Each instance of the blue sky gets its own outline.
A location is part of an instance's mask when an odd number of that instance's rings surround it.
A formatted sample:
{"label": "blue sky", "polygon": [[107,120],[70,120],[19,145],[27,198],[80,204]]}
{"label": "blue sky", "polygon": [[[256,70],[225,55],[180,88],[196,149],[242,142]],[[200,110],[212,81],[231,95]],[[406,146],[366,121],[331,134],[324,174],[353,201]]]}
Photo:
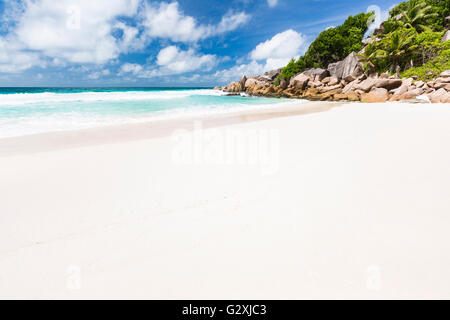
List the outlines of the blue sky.
{"label": "blue sky", "polygon": [[347,16],[367,11],[368,6],[377,6],[380,10],[380,18],[385,17],[388,9],[399,2],[391,0],[372,1],[364,0],[337,1],[327,0],[235,0],[228,1],[198,0],[159,1],[137,0],[4,0],[0,2],[0,86],[210,86],[236,80],[243,74],[251,75],[282,66],[291,58],[303,54],[312,40],[325,28],[341,24]]}

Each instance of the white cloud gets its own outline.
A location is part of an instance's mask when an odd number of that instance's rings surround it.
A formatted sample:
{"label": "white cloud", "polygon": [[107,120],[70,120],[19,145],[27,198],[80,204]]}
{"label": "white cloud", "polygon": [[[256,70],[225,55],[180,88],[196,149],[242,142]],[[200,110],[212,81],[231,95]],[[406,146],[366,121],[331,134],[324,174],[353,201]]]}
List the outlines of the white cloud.
{"label": "white cloud", "polygon": [[267,0],[267,2],[269,6],[269,7],[273,8],[274,7],[278,4],[278,0]]}
{"label": "white cloud", "polygon": [[254,50],[250,52],[249,56],[251,60],[249,64],[238,64],[231,68],[225,70],[217,71],[215,74],[216,79],[220,81],[227,81],[240,78],[243,74],[248,76],[261,74],[267,71],[284,67],[293,58],[297,58],[306,50],[306,37],[295,31],[290,29],[277,34],[270,39],[257,45]]}
{"label": "white cloud", "polygon": [[293,58],[298,58],[303,53],[306,48],[306,37],[299,33],[291,29],[277,34],[270,39],[257,45],[255,49],[250,54],[250,58],[258,61],[265,60],[265,66],[264,68],[266,71],[283,67]]}
{"label": "white cloud", "polygon": [[131,73],[135,75],[139,74],[143,69],[144,68],[140,65],[138,64],[126,63],[121,66],[119,74],[120,75],[127,73]]}
{"label": "white cloud", "polygon": [[123,25],[113,25],[114,19],[120,16],[131,16],[136,13],[139,0],[76,0],[61,0],[57,1],[51,0],[42,0],[36,1],[26,0],[25,10],[19,19],[15,33],[19,41],[23,43],[28,49],[39,51],[47,57],[61,58],[76,63],[104,63],[119,56],[121,43],[112,36],[111,31],[115,28],[123,27],[127,33],[126,40],[129,44],[130,31]]}
{"label": "white cloud", "polygon": [[[8,26],[6,36],[0,37],[2,49],[0,60],[0,72],[9,73],[22,71],[37,65],[43,67],[48,63],[58,66],[64,66],[68,63],[86,63],[103,64],[118,57],[120,53],[125,52],[131,47],[136,47],[136,38],[138,30],[121,22],[115,22],[118,17],[126,16],[130,17],[136,14],[140,0],[43,0],[25,0],[9,7],[3,18]],[[122,30],[123,37],[116,38],[112,35],[112,30]],[[8,46],[2,45],[7,42]]]}
{"label": "white cloud", "polygon": [[258,44],[254,50],[250,54],[251,58],[255,60],[274,59],[287,58],[291,58],[299,54],[302,46],[306,43],[306,38],[302,34],[290,29],[283,32],[277,34],[270,39],[262,43]]}
{"label": "white cloud", "polygon": [[[193,42],[235,30],[249,21],[250,16],[244,12],[228,11],[217,24],[199,24],[194,17],[186,15],[180,10],[178,2],[151,4],[144,0],[24,0],[15,2],[7,2],[0,20],[0,28],[3,34],[0,38],[0,73],[20,72],[35,66],[45,67],[47,65],[72,68],[75,66],[95,64],[97,71],[103,64],[117,62],[120,55],[143,49],[154,38],[161,38],[179,42]],[[159,53],[158,65],[154,67],[152,72],[179,73],[202,68],[209,69],[216,63],[216,56],[198,54],[192,49],[184,51],[175,47]],[[163,57],[171,52],[175,52],[174,60],[167,60],[169,56]],[[131,26],[123,17],[134,19],[135,23]],[[88,77],[95,78],[103,73],[92,72]],[[142,75],[145,70],[133,69],[136,74]]]}
{"label": "white cloud", "polygon": [[94,72],[88,75],[87,78],[93,80],[99,79],[102,76],[106,76],[110,74],[110,71],[107,69],[102,69],[104,70]]}
{"label": "white cloud", "polygon": [[216,63],[216,56],[207,54],[207,55],[196,54],[194,50],[190,49],[186,51],[181,50],[175,46],[170,46],[161,50],[158,55],[156,63],[168,71],[177,74],[200,69],[201,68],[205,71],[209,71]]}
{"label": "white cloud", "polygon": [[250,19],[250,15],[249,15],[244,12],[242,12],[234,14],[234,13],[230,11],[230,12],[223,16],[220,22],[217,27],[213,28],[213,29],[212,33],[219,34],[235,30],[236,29],[242,25],[246,24]]}
{"label": "white cloud", "polygon": [[298,56],[293,56],[295,57],[285,58],[271,58],[267,59],[265,64],[264,66],[264,70],[267,71],[276,69],[281,68],[287,65],[292,58],[298,59],[300,57]]}
{"label": "white cloud", "polygon": [[38,54],[22,51],[24,48],[13,39],[6,38],[4,39],[0,38],[0,73],[18,73],[30,68],[35,65],[42,64]]}
{"label": "white cloud", "polygon": [[114,26],[113,30],[118,30],[122,32],[122,37],[118,44],[121,52],[126,53],[129,51],[132,51],[142,49],[145,45],[145,41],[139,37],[139,32],[138,28],[133,27],[129,26],[122,22],[117,22]]}
{"label": "white cloud", "polygon": [[123,65],[120,70],[119,75],[123,75],[129,73],[141,78],[147,78],[156,77],[179,74],[197,70],[204,71],[210,71],[217,63],[217,59],[215,55],[196,53],[194,49],[182,50],[175,46],[168,46],[160,51],[156,59],[157,68],[145,68],[138,64],[133,64],[127,63]]}
{"label": "white cloud", "polygon": [[245,23],[250,19],[249,15],[243,12],[234,14],[230,12],[224,16],[218,25],[206,25],[198,24],[194,17],[184,15],[180,10],[178,2],[169,3],[163,2],[158,5],[146,5],[144,15],[143,24],[146,28],[146,35],[152,38],[154,37],[167,38],[177,42],[194,42],[209,37],[234,30]]}

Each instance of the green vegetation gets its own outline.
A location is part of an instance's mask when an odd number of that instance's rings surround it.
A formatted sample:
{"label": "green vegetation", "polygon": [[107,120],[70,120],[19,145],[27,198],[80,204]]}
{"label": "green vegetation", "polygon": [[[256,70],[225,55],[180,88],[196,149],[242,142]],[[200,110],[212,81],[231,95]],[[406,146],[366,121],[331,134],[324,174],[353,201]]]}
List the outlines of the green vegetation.
{"label": "green vegetation", "polygon": [[294,59],[281,71],[281,76],[288,80],[294,75],[308,68],[326,68],[329,64],[343,59],[352,52],[359,52],[362,48],[362,39],[367,30],[370,23],[369,19],[373,19],[374,13],[362,13],[355,16],[351,16],[340,26],[328,29],[319,34],[315,41],[311,43],[309,48],[305,55],[301,57],[296,61]]}
{"label": "green vegetation", "polygon": [[[357,52],[360,60],[368,74],[379,72],[400,72],[403,77],[417,76],[420,80],[428,80],[437,76],[443,71],[450,69],[450,41],[442,42],[441,40],[445,32],[445,18],[450,15],[450,0],[410,0],[399,4],[391,10],[388,20],[383,23],[382,32],[373,37],[374,41],[366,46],[363,51],[362,39],[367,30],[367,26],[373,17],[372,13],[362,13],[353,17],[351,16],[340,26],[323,31],[310,46],[305,55],[296,61],[293,58],[281,73],[281,77],[288,80],[293,76],[306,69],[315,67],[326,68],[330,63],[342,60],[352,52]],[[278,83],[282,78],[278,78]]]}
{"label": "green vegetation", "polygon": [[385,60],[389,68],[391,73],[394,73],[398,67],[405,63],[405,59],[408,59],[410,54],[413,50],[417,48],[417,45],[412,43],[414,42],[413,37],[415,36],[415,32],[410,29],[398,29],[390,34],[390,35],[378,43],[378,47],[379,46],[377,58]]}
{"label": "green vegetation", "polygon": [[296,61],[293,59],[289,62],[287,66],[281,71],[281,75],[283,78],[288,80],[293,76],[306,69],[305,60],[304,62],[304,57],[301,57]]}
{"label": "green vegetation", "polygon": [[428,81],[439,76],[439,74],[446,70],[450,70],[450,49],[444,50],[437,56],[428,61],[424,64],[418,67],[412,68],[402,73],[402,77],[406,77],[406,78],[410,77],[415,76],[420,80],[424,81]]}
{"label": "green vegetation", "polygon": [[370,23],[369,19],[373,19],[374,13],[362,13],[355,16],[351,16],[340,26],[334,28],[330,28],[322,32],[310,46],[304,57],[305,67],[309,68],[314,67],[326,68],[329,64],[343,59],[352,52],[357,52],[361,50],[363,37],[367,30]]}
{"label": "green vegetation", "polygon": [[426,26],[426,21],[434,17],[437,17],[438,13],[431,12],[432,6],[427,5],[425,1],[419,0],[411,0],[407,5],[406,10],[401,11],[401,18],[400,23],[403,27],[408,28],[413,28],[418,31],[422,30],[431,30],[430,27]]}
{"label": "green vegetation", "polygon": [[376,67],[375,65],[379,56],[379,52],[375,43],[371,43],[366,46],[366,47],[364,51],[358,55],[359,59],[359,61],[363,64],[365,72],[368,74],[375,73],[376,71]]}
{"label": "green vegetation", "polygon": [[[450,0],[411,0],[406,2],[402,2],[391,10],[389,21],[391,25],[397,26],[414,27],[414,28],[418,27],[418,31],[422,31],[420,26],[424,26],[436,31],[442,31],[444,27],[445,18],[450,15]],[[398,15],[402,16],[400,23],[393,23]],[[394,31],[391,29],[385,31],[388,33]]]}
{"label": "green vegetation", "polygon": [[389,20],[383,24],[384,33],[378,36],[372,47],[367,46],[361,56],[361,61],[365,63],[366,55],[370,57],[370,61],[373,66],[371,72],[395,72],[397,67],[404,72],[400,74],[404,77],[416,76],[422,80],[428,80],[438,75],[449,68],[449,62],[450,42],[441,42],[444,33],[445,17],[450,15],[450,0],[411,0],[401,3],[391,10]]}
{"label": "green vegetation", "polygon": [[411,76],[415,75],[423,79],[433,77],[430,72],[425,78],[423,70],[428,67],[432,67],[435,73],[439,70],[443,71],[448,69],[448,53],[450,49],[450,41],[445,42],[441,42],[444,32],[426,31],[419,33],[414,29],[400,28],[367,46],[363,52],[359,55],[361,61],[364,65],[369,73],[390,71],[392,73],[396,72],[398,68],[403,71],[402,76]]}

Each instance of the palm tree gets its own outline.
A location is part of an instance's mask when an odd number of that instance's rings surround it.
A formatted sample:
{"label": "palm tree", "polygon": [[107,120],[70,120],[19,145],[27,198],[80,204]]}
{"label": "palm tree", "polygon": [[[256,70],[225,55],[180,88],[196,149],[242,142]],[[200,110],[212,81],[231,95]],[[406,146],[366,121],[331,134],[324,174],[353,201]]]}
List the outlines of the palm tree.
{"label": "palm tree", "polygon": [[401,62],[402,58],[405,58],[409,52],[417,48],[417,45],[413,45],[413,39],[414,33],[410,32],[405,32],[405,30],[400,29],[390,34],[383,40],[382,47],[383,47],[379,52],[379,57],[388,59],[391,69],[392,74],[398,68]]}
{"label": "palm tree", "polygon": [[367,45],[362,52],[357,55],[359,61],[363,64],[365,72],[369,74],[375,73],[376,70],[375,65],[375,61],[378,57],[379,55],[379,51],[376,46],[374,42],[372,42]]}
{"label": "palm tree", "polygon": [[400,21],[405,28],[413,28],[418,31],[423,30],[432,30],[422,23],[426,19],[437,16],[437,13],[428,13],[432,8],[431,6],[427,6],[426,2],[422,0],[410,0],[406,9],[401,12],[401,17]]}

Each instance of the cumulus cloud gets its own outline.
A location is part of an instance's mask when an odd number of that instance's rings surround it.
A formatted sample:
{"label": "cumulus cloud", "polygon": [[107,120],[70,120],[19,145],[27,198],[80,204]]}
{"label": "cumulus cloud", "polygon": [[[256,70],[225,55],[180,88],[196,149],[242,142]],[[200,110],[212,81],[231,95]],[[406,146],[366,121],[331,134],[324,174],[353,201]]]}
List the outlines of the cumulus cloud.
{"label": "cumulus cloud", "polygon": [[249,56],[251,60],[249,64],[238,64],[231,68],[219,71],[215,73],[216,78],[222,81],[239,78],[243,75],[256,75],[271,70],[283,67],[293,58],[297,58],[303,53],[306,48],[306,37],[295,31],[290,29],[277,34],[270,39],[257,45],[254,50],[250,52]]}
{"label": "cumulus cloud", "polygon": [[235,30],[236,29],[242,25],[246,24],[250,19],[250,15],[249,15],[244,12],[236,13],[234,13],[231,11],[224,16],[222,18],[220,22],[217,27],[213,27],[212,30],[212,34],[219,34]]}
{"label": "cumulus cloud", "polygon": [[[154,38],[168,39],[177,42],[194,42],[231,31],[247,23],[250,16],[244,12],[227,12],[217,24],[199,24],[194,17],[185,15],[180,9],[178,2],[151,4],[143,0],[23,0],[6,4],[0,23],[0,73],[20,72],[35,66],[43,66],[47,64],[62,67],[80,64],[95,64],[100,66],[117,59],[120,55],[143,49]],[[214,55],[198,55],[192,50],[184,51],[178,50],[174,60],[166,65],[159,65],[159,69],[168,72],[182,72],[200,67],[209,67],[216,60]],[[93,78],[102,74],[91,73]],[[161,51],[163,56],[167,51]],[[142,74],[143,69],[137,73]]]}
{"label": "cumulus cloud", "polygon": [[271,6],[271,8],[276,6],[278,4],[278,0],[267,0],[267,2],[269,6],[270,8]]}
{"label": "cumulus cloud", "polygon": [[145,68],[138,64],[133,64],[127,63],[121,66],[120,73],[122,75],[129,73],[141,78],[147,78],[171,75],[180,74],[196,70],[205,71],[210,71],[217,63],[217,59],[215,55],[197,53],[194,49],[182,50],[175,46],[169,46],[159,51],[156,60],[157,68]]}
{"label": "cumulus cloud", "polygon": [[[61,58],[74,63],[103,63],[119,56],[121,43],[110,33],[114,27],[112,21],[119,16],[131,16],[136,13],[139,0],[76,0],[61,0],[57,1],[49,0],[32,1],[28,0],[25,5],[25,9],[18,22],[15,32],[19,41],[30,50],[40,51],[43,55],[56,58]],[[125,28],[124,25],[115,25],[116,28]],[[130,36],[130,32],[126,29],[126,37]],[[125,41],[130,42],[129,38]]]}
{"label": "cumulus cloud", "polygon": [[145,46],[146,42],[143,38],[139,36],[139,30],[135,27],[129,26],[122,22],[118,22],[113,26],[113,31],[117,31],[121,32],[121,36],[118,42],[119,50],[120,48],[121,53],[126,53],[130,51],[140,50]]}
{"label": "cumulus cloud", "polygon": [[270,39],[262,43],[258,44],[254,50],[250,54],[251,58],[255,60],[274,59],[287,58],[291,58],[299,54],[301,47],[305,44],[306,38],[301,34],[291,29],[282,32],[277,34]]}
{"label": "cumulus cloud", "polygon": [[105,76],[110,75],[110,71],[107,69],[102,69],[104,70],[97,71],[92,73],[87,76],[88,79],[94,80],[98,79],[102,76]]}
{"label": "cumulus cloud", "polygon": [[276,69],[284,66],[293,58],[298,58],[299,55],[305,51],[306,37],[299,33],[291,29],[282,32],[277,34],[270,39],[257,45],[255,49],[250,54],[250,58],[257,61],[265,60],[265,68],[266,70]]}
{"label": "cumulus cloud", "polygon": [[170,72],[177,73],[182,73],[190,71],[197,70],[201,68],[206,71],[209,71],[215,65],[216,61],[216,56],[208,54],[204,55],[198,54],[197,55],[193,49],[191,49],[184,51],[175,46],[170,46],[161,50],[158,55],[156,63],[162,67]]}
{"label": "cumulus cloud", "polygon": [[132,73],[134,75],[138,75],[143,69],[144,68],[140,65],[138,64],[126,63],[122,65],[120,69],[120,75],[128,73]]}
{"label": "cumulus cloud", "polygon": [[169,3],[163,2],[155,5],[150,4],[146,5],[144,15],[143,24],[146,28],[146,34],[150,37],[168,38],[176,42],[193,42],[216,35],[231,31],[248,22],[250,16],[244,12],[236,13],[230,12],[223,17],[218,25],[203,25],[198,23],[195,18],[185,15],[179,8],[178,2]]}
{"label": "cumulus cloud", "polygon": [[34,53],[26,52],[22,51],[23,47],[13,39],[6,38],[4,39],[0,37],[0,73],[18,73],[27,69],[28,69],[37,64],[42,63],[40,59],[38,54]]}

